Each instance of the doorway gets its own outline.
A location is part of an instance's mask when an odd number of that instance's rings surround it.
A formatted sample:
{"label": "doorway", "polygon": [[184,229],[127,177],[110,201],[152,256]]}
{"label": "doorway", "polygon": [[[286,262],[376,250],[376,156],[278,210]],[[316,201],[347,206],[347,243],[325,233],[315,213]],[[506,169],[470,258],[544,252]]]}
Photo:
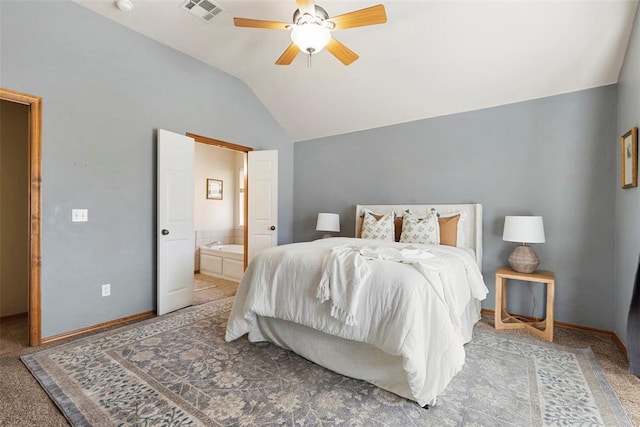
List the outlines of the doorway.
{"label": "doorway", "polygon": [[193,134],[186,133],[195,140],[194,211],[195,244],[194,253],[194,304],[199,304],[235,294],[238,282],[247,264],[247,229],[246,224],[248,212],[247,207],[247,157],[252,148]]}
{"label": "doorway", "polygon": [[23,238],[22,243],[25,249],[25,270],[28,277],[24,278],[28,284],[26,305],[28,324],[28,342],[30,346],[41,345],[41,305],[40,296],[41,262],[40,241],[41,219],[41,127],[42,99],[39,97],[6,89],[0,87],[0,101],[9,103],[10,107],[16,107],[16,104],[25,108],[17,108],[27,114],[26,121],[26,137],[22,143],[26,145],[24,152],[25,169],[24,198],[25,207],[21,214],[27,218],[22,218],[25,225]]}
{"label": "doorway", "polygon": [[198,304],[234,295],[238,283],[244,272],[244,184],[246,153],[206,144],[196,142],[194,149],[194,221],[195,245],[193,303]]}
{"label": "doorway", "polygon": [[[157,252],[158,256],[157,269],[157,314],[160,315],[193,304],[194,272],[194,258],[196,249],[194,221],[194,193],[202,191],[195,188],[194,173],[194,162],[195,142],[202,143],[244,153],[244,186],[242,217],[245,224],[242,231],[243,261],[236,262],[234,267],[242,274],[254,255],[264,249],[277,245],[278,192],[278,150],[255,151],[251,148],[189,133],[184,136],[170,131],[158,129],[158,153]],[[210,192],[213,199],[221,197],[224,183],[206,183],[203,196],[208,197]],[[172,233],[172,227],[176,227],[177,233]]]}

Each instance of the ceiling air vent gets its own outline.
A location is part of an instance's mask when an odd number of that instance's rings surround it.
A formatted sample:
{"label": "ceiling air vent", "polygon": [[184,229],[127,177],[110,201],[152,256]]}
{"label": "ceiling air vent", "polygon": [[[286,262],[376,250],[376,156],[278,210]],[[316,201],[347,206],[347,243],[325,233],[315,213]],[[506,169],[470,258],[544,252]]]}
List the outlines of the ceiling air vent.
{"label": "ceiling air vent", "polygon": [[208,22],[223,10],[221,7],[213,3],[208,0],[186,0],[180,7],[184,9],[193,15],[206,22]]}

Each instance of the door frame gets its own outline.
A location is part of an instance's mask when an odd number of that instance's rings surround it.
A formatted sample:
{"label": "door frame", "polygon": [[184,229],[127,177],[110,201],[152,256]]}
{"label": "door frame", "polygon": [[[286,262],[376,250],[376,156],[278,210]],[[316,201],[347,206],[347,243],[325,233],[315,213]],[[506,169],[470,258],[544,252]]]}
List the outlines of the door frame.
{"label": "door frame", "polygon": [[28,192],[30,221],[29,230],[29,269],[28,302],[29,346],[37,346],[41,344],[41,245],[41,158],[42,116],[42,98],[40,97],[7,89],[0,87],[0,99],[29,106],[29,134],[28,138],[29,150],[29,188]]}
{"label": "door frame", "polygon": [[244,245],[243,243],[244,251],[244,269],[247,269],[248,257],[248,208],[248,196],[249,192],[248,179],[248,169],[247,167],[248,157],[247,153],[254,150],[252,147],[245,146],[224,141],[192,133],[187,132],[186,135],[192,138],[197,142],[245,153],[244,166],[244,218],[243,237]]}

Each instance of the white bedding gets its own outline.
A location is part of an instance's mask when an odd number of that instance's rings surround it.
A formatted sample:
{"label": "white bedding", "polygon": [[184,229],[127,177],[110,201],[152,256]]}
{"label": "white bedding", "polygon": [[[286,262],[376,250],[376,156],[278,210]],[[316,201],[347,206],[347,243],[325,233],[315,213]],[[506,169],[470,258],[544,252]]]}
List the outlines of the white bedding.
{"label": "white bedding", "polygon": [[[259,328],[257,316],[279,319],[303,325],[333,336],[373,345],[390,355],[402,357],[402,363],[412,398],[422,405],[433,402],[463,365],[465,354],[463,345],[465,340],[461,325],[465,307],[474,299],[483,300],[488,292],[473,256],[466,250],[452,247],[409,244],[350,238],[333,238],[280,246],[263,250],[253,259],[240,283],[227,328],[226,338],[228,342],[248,333],[251,341],[267,341]],[[382,247],[402,249],[411,246],[437,256],[435,262],[421,261],[413,264],[377,259],[367,259],[370,275],[359,291],[354,307],[354,325],[349,324],[331,316],[331,301],[321,302],[317,297],[323,259],[334,247],[343,245],[364,248],[372,254]]]}

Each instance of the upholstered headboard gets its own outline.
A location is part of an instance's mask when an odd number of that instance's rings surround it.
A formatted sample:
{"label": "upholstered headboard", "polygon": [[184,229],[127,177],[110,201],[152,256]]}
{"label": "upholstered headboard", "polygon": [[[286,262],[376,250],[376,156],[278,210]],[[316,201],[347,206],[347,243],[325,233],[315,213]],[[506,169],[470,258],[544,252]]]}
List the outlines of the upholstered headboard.
{"label": "upholstered headboard", "polygon": [[447,216],[462,213],[459,223],[459,228],[462,233],[462,244],[459,246],[470,248],[474,250],[476,261],[481,271],[482,269],[482,205],[477,203],[470,204],[435,204],[413,205],[357,205],[356,210],[356,225],[355,229],[356,237],[360,237],[360,232],[362,224],[363,210],[369,210],[377,214],[385,214],[393,211],[398,216],[402,216],[404,211],[409,209],[419,217],[425,217],[433,208],[441,215]]}

